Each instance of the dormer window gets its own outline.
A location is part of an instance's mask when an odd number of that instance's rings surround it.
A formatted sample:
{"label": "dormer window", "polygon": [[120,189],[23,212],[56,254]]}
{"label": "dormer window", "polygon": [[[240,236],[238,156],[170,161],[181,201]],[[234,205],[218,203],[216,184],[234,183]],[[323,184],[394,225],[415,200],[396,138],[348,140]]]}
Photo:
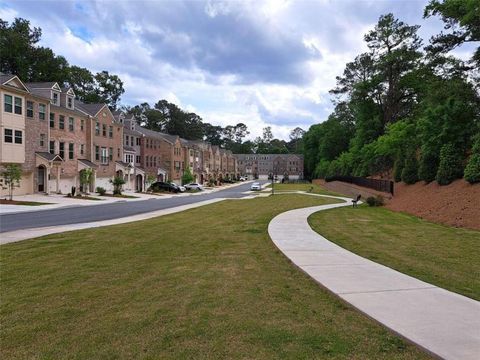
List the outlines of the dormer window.
{"label": "dormer window", "polygon": [[67,99],[67,107],[71,109],[73,109],[73,97],[68,96]]}
{"label": "dormer window", "polygon": [[59,93],[54,91],[52,91],[52,104],[56,105],[60,105],[60,100]]}

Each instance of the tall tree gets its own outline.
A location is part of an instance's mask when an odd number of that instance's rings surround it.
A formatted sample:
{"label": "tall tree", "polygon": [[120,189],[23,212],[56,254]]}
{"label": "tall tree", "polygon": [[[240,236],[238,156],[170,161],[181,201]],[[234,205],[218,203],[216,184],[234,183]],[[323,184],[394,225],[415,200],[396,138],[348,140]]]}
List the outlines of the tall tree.
{"label": "tall tree", "polygon": [[[443,32],[432,37],[429,45],[426,49],[434,55],[448,52],[465,43],[477,42],[480,41],[480,2],[477,0],[431,0],[424,10],[424,17],[440,16],[445,24],[443,28],[449,32],[445,33]],[[472,59],[478,69],[480,66],[480,47],[477,47]]]}

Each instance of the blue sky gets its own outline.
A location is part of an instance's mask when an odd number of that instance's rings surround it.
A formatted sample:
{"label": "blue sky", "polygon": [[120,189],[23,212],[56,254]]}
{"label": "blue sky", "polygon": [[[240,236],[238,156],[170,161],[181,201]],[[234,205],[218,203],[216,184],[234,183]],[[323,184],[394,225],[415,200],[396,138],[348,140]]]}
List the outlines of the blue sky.
{"label": "blue sky", "polygon": [[[297,126],[307,129],[311,125],[325,120],[332,109],[331,98],[327,91],[335,86],[335,76],[340,75],[346,63],[362,52],[367,51],[362,36],[374,26],[381,14],[392,12],[405,23],[422,25],[419,32],[426,44],[431,35],[442,31],[442,22],[436,18],[424,20],[422,16],[427,0],[335,0],[197,1],[123,1],[118,0],[86,1],[6,1],[0,0],[0,18],[10,21],[17,17],[29,19],[32,25],[42,27],[43,33],[41,44],[66,57],[69,63],[89,68],[93,72],[105,70],[119,75],[124,82],[125,92],[121,102],[131,105],[146,101],[152,103],[164,98],[198,114],[206,121],[223,126],[243,122],[248,125],[252,137],[260,135],[263,126],[272,126],[274,136],[287,139],[290,131]],[[470,48],[456,50],[458,56],[466,58],[471,52]]]}

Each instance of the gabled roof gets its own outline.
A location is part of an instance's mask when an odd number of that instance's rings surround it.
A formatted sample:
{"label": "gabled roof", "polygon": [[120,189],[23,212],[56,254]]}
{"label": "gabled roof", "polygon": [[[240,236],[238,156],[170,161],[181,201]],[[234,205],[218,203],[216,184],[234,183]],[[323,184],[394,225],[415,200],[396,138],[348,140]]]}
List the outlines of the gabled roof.
{"label": "gabled roof", "polygon": [[82,163],[88,167],[92,168],[96,168],[99,166],[89,160],[85,159],[78,159],[78,161]]}
{"label": "gabled roof", "polygon": [[28,83],[26,84],[28,88],[33,89],[52,89],[56,84],[59,90],[61,89],[58,86],[57,82],[34,82],[32,83]]}
{"label": "gabled roof", "polygon": [[92,116],[95,116],[107,105],[100,103],[86,104],[82,102],[77,100],[75,103],[76,108],[85,113]]}
{"label": "gabled roof", "polygon": [[52,161],[63,161],[63,159],[57,154],[52,154],[48,152],[36,152],[37,155],[51,162]]}
{"label": "gabled roof", "polygon": [[[11,87],[22,90],[28,92],[29,92],[29,90],[27,86],[15,75],[7,74],[0,73],[0,85],[10,86]],[[18,85],[19,86],[17,86],[10,84],[15,81]]]}
{"label": "gabled roof", "polygon": [[75,93],[72,87],[62,87],[61,89],[62,93],[66,93],[70,95],[75,96]]}
{"label": "gabled roof", "polygon": [[141,127],[137,127],[136,130],[146,136],[164,140],[169,143],[174,145],[176,141],[178,137],[179,136],[166,134],[155,131]]}

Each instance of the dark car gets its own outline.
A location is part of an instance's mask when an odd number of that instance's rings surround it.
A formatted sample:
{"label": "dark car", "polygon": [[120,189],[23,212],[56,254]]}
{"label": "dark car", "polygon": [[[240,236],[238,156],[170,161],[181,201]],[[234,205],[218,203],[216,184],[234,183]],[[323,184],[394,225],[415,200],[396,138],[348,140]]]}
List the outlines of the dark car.
{"label": "dark car", "polygon": [[163,182],[155,182],[150,186],[149,190],[154,191],[152,192],[165,191],[177,193],[180,192],[180,189],[176,184]]}

